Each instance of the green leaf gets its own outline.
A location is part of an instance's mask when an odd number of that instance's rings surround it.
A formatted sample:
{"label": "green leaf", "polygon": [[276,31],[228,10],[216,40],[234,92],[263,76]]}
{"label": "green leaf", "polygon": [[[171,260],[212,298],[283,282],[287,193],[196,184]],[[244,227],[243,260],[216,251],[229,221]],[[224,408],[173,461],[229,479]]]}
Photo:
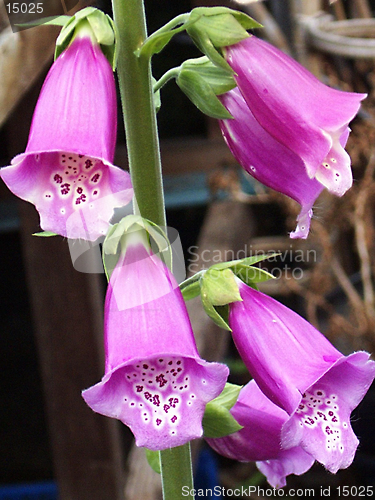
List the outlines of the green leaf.
{"label": "green leaf", "polygon": [[218,270],[214,268],[211,268],[201,277],[202,287],[204,287],[207,299],[213,306],[223,306],[230,303],[242,300],[238,288],[233,272],[229,269]]}
{"label": "green leaf", "polygon": [[41,232],[33,233],[33,236],[44,237],[48,237],[57,236],[57,234],[52,232],[47,231],[43,231]]}
{"label": "green leaf", "polygon": [[218,6],[216,7],[198,7],[192,10],[190,17],[191,20],[194,20],[196,16],[200,19],[202,17],[218,16],[228,14],[232,15],[237,21],[241,26],[247,30],[251,29],[260,28],[263,26],[243,12],[225,7]]}
{"label": "green leaf", "polygon": [[209,84],[197,72],[187,69],[182,69],[179,74],[176,80],[177,83],[181,89],[189,98],[198,109],[209,116],[218,119],[228,119],[233,118],[217,97]]}
{"label": "green leaf", "polygon": [[61,15],[63,16],[54,17],[56,16],[51,16],[24,23],[15,24],[16,26],[23,27],[33,27],[43,25],[47,25],[64,26],[70,18],[70,16]]}
{"label": "green leaf", "polygon": [[255,284],[267,281],[271,279],[276,279],[274,276],[265,270],[256,267],[243,265],[238,265],[231,268],[234,274],[244,282],[249,285]]}
{"label": "green leaf", "polygon": [[161,472],[160,455],[159,451],[157,451],[149,450],[148,448],[144,448],[147,460],[150,466],[156,473],[160,474]]}
{"label": "green leaf", "polygon": [[279,253],[274,253],[270,254],[261,254],[232,261],[231,261],[215,264],[210,268],[218,269],[222,269],[231,268],[237,265],[243,265],[250,266],[257,263],[279,255],[281,254]]}
{"label": "green leaf", "polygon": [[210,86],[215,94],[216,95],[220,95],[225,93],[236,87],[236,83],[233,76],[221,68],[215,65],[205,56],[199,58],[186,60],[181,66],[184,69],[189,69],[198,73]]}
{"label": "green leaf", "polygon": [[86,17],[96,38],[97,42],[101,45],[113,45],[115,42],[115,35],[110,22],[109,21],[110,18],[103,12],[97,9],[96,9]]}
{"label": "green leaf", "polygon": [[212,401],[206,404],[206,407],[202,422],[204,433],[204,437],[209,438],[217,438],[232,434],[244,428],[237,422],[228,409]]}

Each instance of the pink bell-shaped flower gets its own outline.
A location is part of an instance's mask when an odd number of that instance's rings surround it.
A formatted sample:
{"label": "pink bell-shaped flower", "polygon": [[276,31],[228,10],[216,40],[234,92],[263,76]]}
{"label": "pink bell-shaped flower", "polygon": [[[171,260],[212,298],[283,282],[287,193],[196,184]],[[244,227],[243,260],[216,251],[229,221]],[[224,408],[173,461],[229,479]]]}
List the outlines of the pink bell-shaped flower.
{"label": "pink bell-shaped flower", "polygon": [[327,87],[293,59],[266,42],[253,35],[238,43],[226,48],[226,60],[234,71],[234,76],[240,92],[233,90],[222,96],[222,101],[235,119],[221,121],[222,132],[232,152],[242,166],[261,182],[297,200],[302,206],[297,229],[291,236],[306,238],[308,234],[313,204],[323,187],[340,197],[352,186],[352,175],[349,156],[344,149],[349,133],[348,124],[355,116],[366,94],[344,92]]}
{"label": "pink bell-shaped flower", "polygon": [[363,398],[375,377],[375,362],[369,359],[369,354],[365,352],[358,352],[345,356],[335,349],[323,335],[305,320],[294,312],[270,297],[257,291],[238,280],[240,293],[242,300],[230,304],[229,323],[236,346],[245,364],[261,390],[272,402],[287,412],[289,419],[284,423],[281,434],[281,446],[285,449],[300,446],[329,470],[335,473],[340,468],[346,468],[351,464],[359,441],[352,430],[350,423],[351,412]]}
{"label": "pink bell-shaped flower", "polygon": [[314,458],[299,446],[294,447],[286,450],[281,448],[281,431],[284,424],[289,418],[288,414],[269,400],[260,390],[253,379],[241,390],[237,401],[230,411],[232,415],[243,428],[236,432],[225,437],[205,439],[217,453],[232,459],[244,462],[255,461],[259,469],[266,477],[271,486],[279,488],[286,486],[286,476],[290,474],[302,475],[314,464]]}
{"label": "pink bell-shaped flower", "polygon": [[117,119],[116,91],[112,68],[93,37],[90,28],[80,29],[67,49],[59,56],[50,69],[41,91],[34,113],[26,151],[13,159],[10,166],[3,168],[0,172],[1,178],[15,195],[34,204],[39,212],[41,229],[72,238],[80,238],[93,241],[107,232],[114,208],[125,205],[131,200],[133,193],[129,174],[121,169],[112,165],[116,143]]}
{"label": "pink bell-shaped flower", "polygon": [[145,242],[127,244],[111,276],[105,303],[105,374],[101,382],[83,392],[83,398],[94,411],[120,420],[130,427],[135,436],[137,445],[157,450],[178,446],[202,435],[202,420],[206,403],[219,395],[224,388],[229,370],[224,364],[206,362],[199,357],[185,304],[177,284],[172,274],[159,258],[153,254]]}

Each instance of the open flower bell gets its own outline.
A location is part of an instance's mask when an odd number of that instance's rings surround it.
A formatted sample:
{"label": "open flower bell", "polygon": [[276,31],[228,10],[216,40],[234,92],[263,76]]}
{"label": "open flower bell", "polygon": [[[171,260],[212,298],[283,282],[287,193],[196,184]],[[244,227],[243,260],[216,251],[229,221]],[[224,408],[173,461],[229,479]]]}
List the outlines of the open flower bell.
{"label": "open flower bell", "polygon": [[206,362],[199,357],[186,307],[177,283],[172,274],[159,258],[152,253],[146,242],[128,242],[111,276],[105,303],[105,374],[101,382],[83,392],[86,403],[96,412],[119,419],[130,427],[135,436],[137,445],[157,450],[178,446],[202,435],[202,419],[206,403],[219,395],[224,388],[229,370],[224,364]]}
{"label": "open flower bell", "polygon": [[[265,184],[297,200],[302,206],[297,229],[291,237],[307,237],[313,202],[324,187],[340,197],[352,186],[352,176],[349,156],[344,149],[349,133],[348,124],[355,116],[365,95],[335,90],[323,84],[297,62],[273,46],[253,35],[238,43],[226,48],[226,60],[235,72],[234,76],[243,100],[233,90],[220,98],[235,119],[221,121],[222,131],[234,155],[242,166],[252,175]],[[306,176],[301,172],[304,165]]]}
{"label": "open flower bell", "polygon": [[296,230],[290,236],[294,238],[307,238],[309,231],[313,204],[323,189],[322,185],[315,179],[308,176],[305,166],[301,158],[269,134],[257,121],[237,88],[226,93],[220,97],[221,101],[231,114],[234,119],[220,121],[220,123],[224,138],[230,150],[242,167],[257,180],[271,188],[284,194],[297,201],[301,206],[301,211],[297,219],[298,223]]}
{"label": "open flower bell", "polygon": [[260,390],[253,379],[241,390],[237,401],[230,411],[232,415],[243,428],[235,433],[220,438],[206,439],[210,446],[218,453],[232,459],[244,462],[255,461],[259,469],[266,477],[271,486],[278,488],[286,486],[286,477],[290,474],[302,475],[314,464],[314,458],[299,446],[287,449],[281,449],[281,431],[284,424],[289,418],[288,414],[269,400]]}
{"label": "open flower bell", "polygon": [[334,474],[340,468],[347,468],[351,463],[358,445],[358,441],[350,425],[350,414],[363,398],[375,376],[375,362],[369,359],[369,354],[365,352],[358,352],[345,356],[335,349],[323,335],[305,320],[297,314],[275,300],[248,286],[238,279],[240,293],[242,300],[230,304],[229,323],[236,346],[245,364],[261,390],[272,402],[287,412],[290,417],[283,426],[281,436],[281,446],[286,449],[300,446]]}
{"label": "open flower bell", "polygon": [[72,238],[94,240],[106,233],[115,207],[126,205],[133,198],[129,174],[121,169],[112,165],[116,141],[117,119],[116,91],[112,68],[100,48],[86,22],[81,25],[69,47],[59,56],[50,69],[41,91],[34,113],[26,151],[13,159],[10,166],[3,168],[0,173],[3,180],[12,192],[19,197],[34,204],[39,212],[41,229]]}

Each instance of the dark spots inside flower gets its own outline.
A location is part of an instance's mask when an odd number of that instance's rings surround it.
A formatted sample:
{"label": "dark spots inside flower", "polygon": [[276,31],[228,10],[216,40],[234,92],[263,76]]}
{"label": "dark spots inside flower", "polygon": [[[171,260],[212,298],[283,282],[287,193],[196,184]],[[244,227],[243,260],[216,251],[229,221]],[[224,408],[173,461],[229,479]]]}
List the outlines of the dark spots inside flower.
{"label": "dark spots inside flower", "polygon": [[79,154],[78,156],[79,158],[83,158],[84,155]]}
{"label": "dark spots inside flower", "polygon": [[137,384],[136,389],[138,393],[141,392],[142,392],[143,388],[143,386],[142,385],[138,385]]}
{"label": "dark spots inside flower", "polygon": [[148,365],[147,364],[143,364],[143,367],[144,369],[148,369]]}
{"label": "dark spots inside flower", "polygon": [[156,382],[159,384],[159,387],[162,387],[166,385],[167,384],[167,380],[165,379],[164,374],[163,375],[162,373],[155,377]]}
{"label": "dark spots inside flower", "polygon": [[168,413],[168,411],[170,408],[170,406],[166,404],[164,404],[163,409],[165,413]]}
{"label": "dark spots inside flower", "polygon": [[160,419],[156,419],[156,423],[158,427],[162,422],[162,420]]}
{"label": "dark spots inside flower", "polygon": [[101,174],[97,173],[96,174],[95,173],[91,179],[91,181],[95,183],[98,182],[99,178],[100,180],[100,175]]}
{"label": "dark spots inside flower", "polygon": [[144,395],[146,400],[150,400],[152,397],[151,393],[147,391],[144,393]]}
{"label": "dark spots inside flower", "polygon": [[332,429],[328,426],[325,427],[325,432],[329,435],[333,434],[333,433]]}
{"label": "dark spots inside flower", "polygon": [[329,411],[328,414],[329,416],[333,416],[334,414],[334,412],[333,411]]}
{"label": "dark spots inside flower", "polygon": [[130,405],[130,406],[134,406],[135,404],[133,401]]}
{"label": "dark spots inside flower", "polygon": [[322,396],[323,395],[322,391],[317,391],[317,393],[315,393],[319,396]]}
{"label": "dark spots inside flower", "polygon": [[175,408],[177,403],[179,402],[178,398],[169,398],[168,400],[170,407]]}
{"label": "dark spots inside flower", "polygon": [[72,160],[73,159],[71,155],[69,158],[69,160]]}
{"label": "dark spots inside flower", "polygon": [[168,365],[172,365],[173,363],[174,362],[170,361],[169,360]]}
{"label": "dark spots inside flower", "polygon": [[159,363],[162,363],[163,361],[163,359],[159,359]]}
{"label": "dark spots inside flower", "polygon": [[62,182],[62,178],[59,174],[55,174],[54,179],[53,177],[54,181],[58,184],[61,184]]}
{"label": "dark spots inside flower", "polygon": [[66,183],[65,183],[61,185],[61,194],[65,195],[69,193],[70,189],[70,184]]}
{"label": "dark spots inside flower", "polygon": [[77,193],[80,194],[84,191],[83,190],[80,186],[78,189],[77,187]]}
{"label": "dark spots inside flower", "polygon": [[85,202],[86,200],[86,196],[85,194],[81,194],[81,196],[77,198],[75,203],[77,204],[75,205],[78,205]]}
{"label": "dark spots inside flower", "polygon": [[85,165],[86,169],[88,169],[92,167],[93,163],[90,159],[88,159],[85,161]]}
{"label": "dark spots inside flower", "polygon": [[156,406],[160,406],[160,400],[158,395],[154,395],[152,399],[152,403]]}
{"label": "dark spots inside flower", "polygon": [[177,371],[177,372],[181,372],[182,370],[182,368],[178,368]]}
{"label": "dark spots inside flower", "polygon": [[177,418],[177,416],[175,415],[171,418],[171,422],[174,423],[176,422]]}
{"label": "dark spots inside flower", "polygon": [[181,363],[181,361],[179,359],[177,362],[177,365],[180,365]]}

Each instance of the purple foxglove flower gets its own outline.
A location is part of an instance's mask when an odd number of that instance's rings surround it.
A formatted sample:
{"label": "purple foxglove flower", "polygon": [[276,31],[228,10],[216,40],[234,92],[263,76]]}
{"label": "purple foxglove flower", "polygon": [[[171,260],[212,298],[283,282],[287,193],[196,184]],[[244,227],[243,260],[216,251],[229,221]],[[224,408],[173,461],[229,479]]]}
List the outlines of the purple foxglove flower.
{"label": "purple foxglove flower", "polygon": [[[257,138],[250,139],[251,145],[244,144],[245,132],[238,132],[242,125],[248,133],[249,127],[246,123],[246,118],[252,114],[265,131],[261,134],[258,127],[254,135],[259,135],[262,145],[261,152],[256,155],[251,152],[243,153],[240,162],[251,174],[251,166],[258,170],[263,169],[266,161],[273,161],[264,177],[265,184],[269,177],[271,167],[277,179],[272,182],[274,188],[280,190],[280,161],[282,172],[288,156],[280,145],[281,160],[274,162],[273,158],[278,147],[267,136],[271,137],[296,155],[289,155],[292,162],[288,173],[284,172],[284,183],[290,183],[292,177],[301,178],[301,161],[305,167],[308,177],[317,181],[331,192],[341,197],[352,185],[352,175],[350,167],[350,158],[344,149],[349,132],[348,125],[358,111],[361,102],[367,95],[338,91],[323,84],[297,62],[273,46],[254,36],[250,36],[239,43],[226,48],[226,60],[235,72],[235,79],[239,89],[250,111],[238,112],[239,98],[229,97],[223,101],[239,124],[235,126],[229,126],[225,120],[222,125],[223,133],[231,144],[232,151],[236,157],[240,148],[250,149]],[[303,192],[306,197],[307,181],[304,181],[304,187],[297,189],[296,198],[302,205],[301,218],[304,213],[304,199],[298,200]],[[311,184],[312,191],[316,193],[317,185]],[[262,174],[258,172],[259,180],[263,183]],[[267,152],[270,143],[271,155]],[[232,105],[231,99],[238,101]],[[233,112],[228,108],[233,105]]]}
{"label": "purple foxglove flower", "polygon": [[71,44],[57,59],[47,75],[36,106],[25,153],[16,156],[8,167],[2,169],[0,175],[11,191],[19,197],[34,204],[39,212],[41,227],[46,230],[71,238],[94,240],[107,232],[114,208],[127,204],[133,196],[129,174],[112,164],[116,139],[117,117],[116,92],[112,68],[97,43],[92,41],[89,34],[79,32]]}
{"label": "purple foxglove flower", "polygon": [[335,349],[326,338],[304,319],[275,300],[249,287],[238,280],[240,293],[243,301],[230,304],[229,324],[233,332],[233,339],[244,362],[263,393],[275,404],[286,411],[290,417],[282,429],[281,444],[284,449],[300,446],[332,472],[350,466],[359,443],[350,425],[350,414],[363,398],[375,376],[375,362],[369,359],[369,354],[365,352],[358,352],[345,356]]}
{"label": "purple foxglove flower", "polygon": [[279,488],[286,485],[286,476],[290,474],[302,475],[314,464],[314,458],[299,446],[288,449],[282,449],[280,444],[282,427],[289,417],[286,412],[271,402],[260,390],[253,380],[241,389],[237,402],[230,411],[233,416],[243,428],[236,433],[220,438],[206,439],[210,446],[218,453],[232,459],[244,462],[256,461],[258,469],[266,476],[272,487]]}
{"label": "purple foxglove flower", "polygon": [[166,266],[140,243],[127,246],[126,254],[122,255],[111,277],[105,301],[105,374],[101,382],[83,392],[84,400],[94,411],[120,420],[130,427],[135,436],[137,445],[157,450],[178,446],[202,435],[202,419],[206,403],[219,395],[224,388],[229,370],[224,364],[206,362],[199,357],[185,304],[175,279]]}
{"label": "purple foxglove flower", "polygon": [[235,119],[221,121],[220,125],[225,140],[233,155],[244,169],[256,179],[269,187],[286,195],[297,201],[301,206],[301,211],[297,219],[298,223],[296,230],[290,236],[294,238],[307,238],[309,231],[313,204],[323,189],[322,184],[315,179],[309,178],[304,164],[301,158],[285,146],[272,137],[257,121],[237,88],[221,96],[221,101]]}

